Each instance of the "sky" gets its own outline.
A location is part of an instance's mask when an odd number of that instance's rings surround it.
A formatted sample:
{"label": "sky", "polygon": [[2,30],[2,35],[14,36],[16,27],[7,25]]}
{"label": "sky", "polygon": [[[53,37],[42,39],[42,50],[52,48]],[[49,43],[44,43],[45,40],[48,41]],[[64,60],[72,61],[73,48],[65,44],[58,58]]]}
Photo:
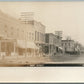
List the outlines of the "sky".
{"label": "sky", "polygon": [[34,12],[34,16],[35,20],[39,21],[46,26],[46,32],[49,33],[54,33],[54,31],[63,31],[63,38],[67,38],[65,37],[69,36],[73,39],[79,42],[83,45],[84,45],[84,38],[83,40],[84,34],[84,2],[80,1],[82,2],[0,2],[0,10],[7,14],[13,16],[11,17],[19,18],[22,11],[23,12]]}

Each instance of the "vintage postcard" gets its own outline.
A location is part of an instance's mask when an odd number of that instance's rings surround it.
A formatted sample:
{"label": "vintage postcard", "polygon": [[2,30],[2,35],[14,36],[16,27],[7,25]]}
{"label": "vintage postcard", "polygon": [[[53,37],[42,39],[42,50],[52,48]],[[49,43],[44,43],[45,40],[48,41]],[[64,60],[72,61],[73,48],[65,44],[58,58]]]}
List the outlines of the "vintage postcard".
{"label": "vintage postcard", "polygon": [[84,0],[44,0],[16,0],[4,0],[2,1],[0,0],[0,82],[11,82],[36,83],[58,83],[71,82],[75,83],[80,82],[84,82],[84,70],[82,66],[84,66],[84,16]]}
{"label": "vintage postcard", "polygon": [[84,32],[83,30],[84,26],[84,3],[83,1],[79,2],[72,1],[74,2],[64,2],[60,1],[54,2],[27,2],[29,1],[23,2],[17,2],[19,1],[13,2],[8,1],[10,2],[3,1],[5,2],[0,2],[0,66],[3,67],[8,67],[13,66],[11,67],[18,66],[16,67],[24,66],[22,67],[29,66],[27,67],[34,66],[47,66],[60,66],[65,65],[69,66],[69,65],[73,66],[80,65],[82,66],[84,63],[84,38],[83,40]]}

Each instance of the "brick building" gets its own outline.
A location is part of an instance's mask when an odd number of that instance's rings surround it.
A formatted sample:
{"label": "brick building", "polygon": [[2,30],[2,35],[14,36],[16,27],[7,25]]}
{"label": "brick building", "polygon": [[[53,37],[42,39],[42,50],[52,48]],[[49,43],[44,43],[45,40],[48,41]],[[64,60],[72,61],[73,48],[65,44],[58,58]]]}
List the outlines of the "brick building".
{"label": "brick building", "polygon": [[61,37],[59,37],[59,36],[52,33],[46,33],[45,36],[45,46],[46,44],[45,49],[46,49],[45,52],[46,53],[51,55],[59,52],[61,48]]}
{"label": "brick building", "polygon": [[[44,50],[45,38],[45,26],[40,22],[36,22],[38,21],[34,20],[34,13],[30,12],[23,12],[22,11],[20,20],[23,24],[30,25],[32,26],[32,30],[34,30],[34,41],[37,46],[43,51]],[[30,29],[31,29],[31,28],[30,27]]]}
{"label": "brick building", "polygon": [[[30,53],[32,49],[35,53],[35,50],[33,49],[40,49],[35,45],[40,44],[44,44],[45,40],[45,34],[44,36],[45,32],[45,26],[44,26],[39,22],[32,20],[34,21],[28,21],[28,23],[24,24],[23,22],[12,17],[6,14],[1,11],[0,12],[0,38],[7,39],[15,39],[17,44],[15,45],[21,49],[17,51],[22,52],[26,53],[25,52],[25,48],[27,53],[28,51]],[[0,49],[1,50],[1,47]],[[3,51],[0,51],[1,52]]]}

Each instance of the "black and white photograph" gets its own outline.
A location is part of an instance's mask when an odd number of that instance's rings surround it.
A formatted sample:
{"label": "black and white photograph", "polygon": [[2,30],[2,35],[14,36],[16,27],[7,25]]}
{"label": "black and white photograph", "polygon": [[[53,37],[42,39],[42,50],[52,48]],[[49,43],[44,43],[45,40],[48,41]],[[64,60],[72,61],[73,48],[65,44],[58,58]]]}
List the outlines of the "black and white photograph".
{"label": "black and white photograph", "polygon": [[39,67],[58,66],[66,65],[69,66],[83,66],[84,64],[84,2],[40,2],[2,2],[4,1],[0,2],[0,67],[36,67],[41,66]]}

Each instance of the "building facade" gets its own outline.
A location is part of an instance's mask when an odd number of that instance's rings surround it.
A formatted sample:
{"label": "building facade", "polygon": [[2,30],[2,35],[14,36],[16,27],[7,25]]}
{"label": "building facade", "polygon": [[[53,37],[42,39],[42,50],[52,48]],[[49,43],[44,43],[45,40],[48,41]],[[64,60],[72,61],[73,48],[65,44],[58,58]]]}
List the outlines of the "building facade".
{"label": "building facade", "polygon": [[56,39],[57,37],[56,42],[56,46],[60,47],[61,49],[61,45],[62,37],[62,31],[55,31]]}
{"label": "building facade", "polygon": [[55,35],[51,33],[46,33],[45,36],[45,43],[46,41],[45,48],[45,53],[50,54],[48,55],[52,55],[55,51],[56,53],[55,44]]}
{"label": "building facade", "polygon": [[40,51],[44,53],[45,40],[45,26],[39,22],[35,21],[34,25],[35,31],[35,41],[36,45],[40,48]]}
{"label": "building facade", "polygon": [[6,38],[11,38],[19,40],[23,40],[34,41],[35,37],[34,33],[35,34],[34,32],[36,30],[34,29],[32,24],[28,24],[28,25],[23,24],[18,20],[7,15],[1,12],[0,13],[0,28],[1,32],[0,30],[0,35],[4,36]]}
{"label": "building facade", "polygon": [[46,33],[45,36],[45,53],[52,55],[56,53],[60,53],[59,52],[61,48],[61,38],[58,36],[52,33]]}
{"label": "building facade", "polygon": [[75,47],[75,43],[74,40],[62,40],[62,47],[64,52],[73,52]]}
{"label": "building facade", "polygon": [[45,38],[45,26],[40,22],[35,21],[34,18],[34,13],[30,12],[22,12],[21,15],[20,21],[24,24],[28,25],[32,25],[32,29],[34,29],[34,41],[37,46],[43,51],[44,50]]}
{"label": "building facade", "polygon": [[26,48],[26,52],[30,52],[32,51],[28,49],[38,49],[38,48],[35,43],[35,33],[34,22],[29,21],[29,23],[27,24],[23,24],[21,21],[14,18],[6,14],[1,11],[0,12],[0,38],[7,39],[15,39],[17,42],[16,46],[19,47],[18,51],[20,52],[24,51],[25,54],[25,50]]}

